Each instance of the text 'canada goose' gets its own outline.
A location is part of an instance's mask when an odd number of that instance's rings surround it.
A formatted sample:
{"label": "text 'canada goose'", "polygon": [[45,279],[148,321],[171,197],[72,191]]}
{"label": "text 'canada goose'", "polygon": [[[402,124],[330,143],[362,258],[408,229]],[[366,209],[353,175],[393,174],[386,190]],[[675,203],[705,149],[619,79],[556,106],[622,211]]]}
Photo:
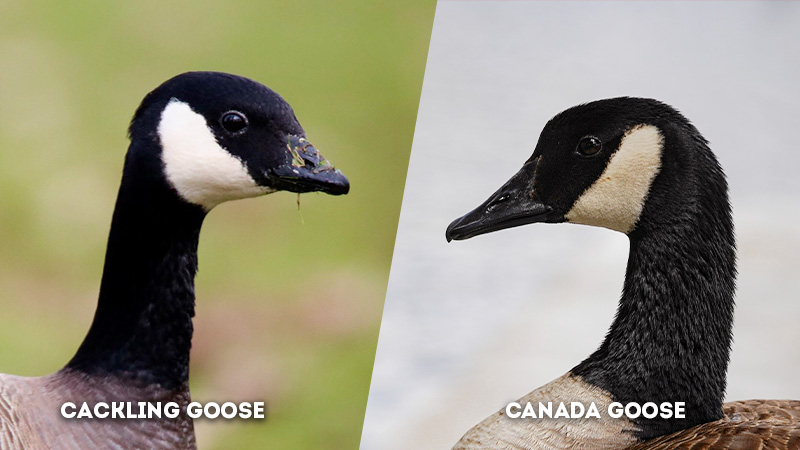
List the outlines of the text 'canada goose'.
{"label": "text 'canada goose'", "polygon": [[[53,449],[128,448],[195,449],[193,422],[185,413],[190,397],[188,382],[198,238],[206,213],[219,203],[283,190],[298,193],[317,191],[335,195],[348,193],[350,182],[309,143],[290,105],[271,89],[243,77],[217,72],[190,72],[171,78],[145,97],[130,124],[130,144],[112,222],[96,313],[89,332],[73,358],[61,371],[37,379],[0,374],[0,448]],[[123,420],[66,420],[60,416],[60,406],[66,402],[94,404],[100,402],[176,402],[184,412],[175,419]]]}
{"label": "text 'canada goose'", "polygon": [[[697,129],[674,108],[653,99],[617,98],[582,104],[560,113],[545,125],[533,154],[520,171],[479,207],[451,223],[446,232],[447,241],[460,240],[507,228],[538,222],[556,223],[567,222],[599,226],[626,233],[631,244],[622,297],[613,324],[599,349],[563,376],[521,398],[518,402],[595,402],[601,413],[601,419],[510,419],[502,410],[469,430],[453,449],[739,449],[800,449],[800,400],[751,400],[723,404],[732,333],[736,264],[735,240],[727,184],[720,165]],[[606,412],[611,402],[663,403],[685,401],[685,418],[610,418]]]}

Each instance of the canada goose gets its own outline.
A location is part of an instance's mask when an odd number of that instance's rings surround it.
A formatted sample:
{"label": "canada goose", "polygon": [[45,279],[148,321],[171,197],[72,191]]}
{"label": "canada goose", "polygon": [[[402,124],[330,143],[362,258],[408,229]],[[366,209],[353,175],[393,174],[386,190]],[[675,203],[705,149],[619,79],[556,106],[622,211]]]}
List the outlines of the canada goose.
{"label": "canada goose", "polygon": [[[486,233],[535,222],[557,223],[566,222],[604,227],[625,233],[631,242],[624,286],[615,319],[599,349],[563,376],[519,399],[520,404],[543,402],[595,402],[602,418],[564,419],[510,419],[504,409],[469,430],[453,449],[631,449],[800,449],[800,401],[755,400],[723,404],[732,333],[736,268],[734,232],[725,176],[704,138],[688,120],[670,106],[652,99],[614,98],[578,105],[557,115],[545,125],[533,154],[520,171],[480,206],[448,225],[446,240],[462,240]],[[679,402],[685,402],[685,418],[611,418],[605,412],[611,403]]]}
{"label": "canada goose", "polygon": [[55,448],[195,448],[192,419],[183,414],[174,419],[64,419],[60,412],[63,403],[132,402],[159,402],[177,402],[184,410],[190,399],[188,382],[198,238],[204,217],[217,204],[230,200],[257,196],[283,190],[298,193],[319,191],[334,195],[347,194],[350,182],[310,145],[290,105],[270,89],[254,81],[234,75],[212,72],[189,72],[172,78],[148,94],[136,111],[129,129],[130,142],[111,226],[97,309],[92,325],[74,357],[60,371],[37,379],[0,374],[0,448],[50,449]]}

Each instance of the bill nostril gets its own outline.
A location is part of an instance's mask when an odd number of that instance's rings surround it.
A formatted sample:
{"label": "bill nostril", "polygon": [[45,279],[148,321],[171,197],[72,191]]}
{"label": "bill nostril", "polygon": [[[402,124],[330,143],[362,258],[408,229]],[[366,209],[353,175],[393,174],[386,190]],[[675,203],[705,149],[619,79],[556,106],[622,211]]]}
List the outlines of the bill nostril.
{"label": "bill nostril", "polygon": [[315,152],[314,154],[305,153],[301,154],[302,159],[306,162],[306,164],[312,167],[316,167],[320,160],[319,154]]}
{"label": "bill nostril", "polygon": [[491,211],[501,204],[507,201],[511,198],[511,194],[502,194],[491,202],[488,206],[486,211]]}
{"label": "bill nostril", "polygon": [[292,166],[297,167],[306,167],[310,169],[314,169],[323,164],[324,158],[320,155],[319,151],[304,138],[302,138],[295,136],[290,136],[287,146],[292,158]]}

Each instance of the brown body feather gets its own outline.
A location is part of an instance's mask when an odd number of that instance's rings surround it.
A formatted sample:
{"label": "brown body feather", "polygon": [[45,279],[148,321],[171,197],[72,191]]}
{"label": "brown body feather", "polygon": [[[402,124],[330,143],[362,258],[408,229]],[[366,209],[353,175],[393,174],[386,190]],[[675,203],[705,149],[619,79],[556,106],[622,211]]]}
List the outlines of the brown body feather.
{"label": "brown body feather", "polygon": [[727,403],[723,405],[725,417],[720,420],[703,424],[632,446],[630,450],[800,450],[800,400],[748,400]]}
{"label": "brown body feather", "polygon": [[[625,419],[609,420],[603,413],[603,419],[510,419],[501,411],[491,416],[466,433],[452,450],[530,450],[580,449],[659,450],[800,450],[800,400],[747,400],[723,404],[724,418],[636,444],[631,445],[633,424]],[[518,402],[553,400],[540,396],[542,391],[549,392],[556,383],[564,388],[577,386],[576,392],[585,393],[588,386],[572,377],[563,377],[522,398]]]}
{"label": "brown body feather", "polygon": [[61,407],[64,402],[74,402],[79,409],[83,402],[93,405],[97,402],[133,402],[146,401],[166,403],[175,401],[184,411],[190,400],[188,386],[176,391],[162,389],[153,385],[138,385],[134,381],[106,376],[94,376],[65,369],[50,375],[34,378],[0,374],[0,449],[75,449],[108,448],[196,449],[192,420],[182,413],[175,419],[110,419],[67,419],[61,416]]}

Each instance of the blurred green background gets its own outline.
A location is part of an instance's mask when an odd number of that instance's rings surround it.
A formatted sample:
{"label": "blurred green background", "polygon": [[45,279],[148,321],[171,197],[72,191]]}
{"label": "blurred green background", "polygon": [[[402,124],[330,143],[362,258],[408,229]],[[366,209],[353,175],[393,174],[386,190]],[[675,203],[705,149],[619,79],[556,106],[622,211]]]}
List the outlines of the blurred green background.
{"label": "blurred green background", "polygon": [[435,6],[435,0],[395,2],[265,1],[79,2],[0,0],[0,346],[0,372],[36,376],[56,371],[72,356],[92,320],[110,219],[127,144],[125,129],[142,96],[169,77],[188,70],[219,70],[251,77],[273,88],[292,104],[311,141],[351,179],[352,191],[347,197],[304,194],[298,213],[295,194],[284,193],[221,205],[208,216],[202,235],[191,378],[195,400],[267,400],[268,420],[261,422],[195,421],[200,448],[238,448],[327,449],[358,448]]}

